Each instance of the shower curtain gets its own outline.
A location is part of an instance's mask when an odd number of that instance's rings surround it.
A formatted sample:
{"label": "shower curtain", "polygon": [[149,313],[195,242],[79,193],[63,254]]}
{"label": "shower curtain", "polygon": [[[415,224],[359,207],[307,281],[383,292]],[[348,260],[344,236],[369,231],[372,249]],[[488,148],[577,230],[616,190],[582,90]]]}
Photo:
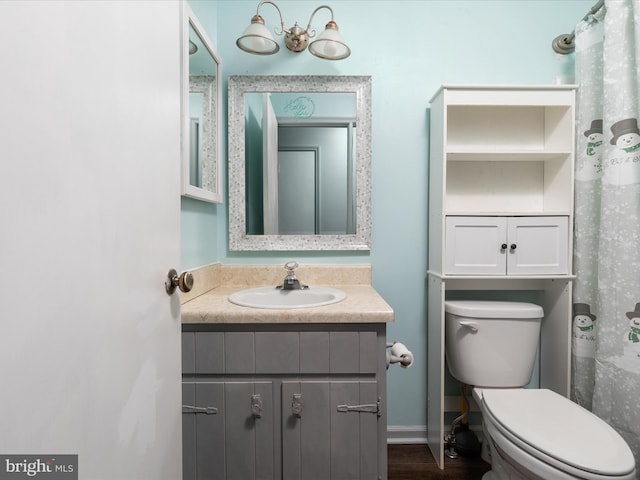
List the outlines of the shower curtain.
{"label": "shower curtain", "polygon": [[576,25],[576,81],[579,85],[577,112],[576,153],[574,269],[572,363],[572,399],[605,420],[623,436],[634,452],[636,462],[640,467],[640,132],[638,123],[640,119],[639,77],[640,69],[640,0],[606,0],[603,9]]}

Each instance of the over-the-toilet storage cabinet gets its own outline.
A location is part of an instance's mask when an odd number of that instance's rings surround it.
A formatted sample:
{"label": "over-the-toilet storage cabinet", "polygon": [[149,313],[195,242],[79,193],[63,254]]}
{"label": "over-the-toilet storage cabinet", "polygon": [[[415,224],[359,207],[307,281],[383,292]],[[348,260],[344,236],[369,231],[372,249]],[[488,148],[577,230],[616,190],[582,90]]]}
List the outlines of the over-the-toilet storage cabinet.
{"label": "over-the-toilet storage cabinet", "polygon": [[428,443],[438,463],[443,468],[443,438],[449,427],[444,424],[445,412],[459,409],[459,401],[445,396],[445,358],[444,301],[456,290],[457,299],[465,291],[470,291],[475,299],[483,297],[482,291],[509,296],[509,290],[538,292],[545,314],[542,324],[540,344],[539,385],[568,397],[570,382],[571,309],[575,85],[523,87],[494,86],[442,86],[431,99],[430,131],[429,202],[428,337]]}

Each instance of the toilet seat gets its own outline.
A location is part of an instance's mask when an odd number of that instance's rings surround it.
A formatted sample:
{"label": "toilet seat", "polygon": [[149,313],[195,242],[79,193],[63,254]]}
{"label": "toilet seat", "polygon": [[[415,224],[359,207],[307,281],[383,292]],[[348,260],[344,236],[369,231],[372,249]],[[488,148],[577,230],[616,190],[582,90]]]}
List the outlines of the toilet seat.
{"label": "toilet seat", "polygon": [[474,394],[482,397],[483,411],[485,415],[485,422],[490,423],[502,436],[525,452],[546,464],[563,472],[574,478],[599,480],[604,479],[635,479],[635,461],[629,447],[617,432],[602,420],[571,401],[549,390],[523,389],[484,389],[475,389]]}

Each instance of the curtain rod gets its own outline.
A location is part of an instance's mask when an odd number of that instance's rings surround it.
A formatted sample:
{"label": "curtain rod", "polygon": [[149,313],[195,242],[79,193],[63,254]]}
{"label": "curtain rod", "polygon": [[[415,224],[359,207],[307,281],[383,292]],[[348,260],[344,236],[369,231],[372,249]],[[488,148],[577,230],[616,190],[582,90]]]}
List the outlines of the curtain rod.
{"label": "curtain rod", "polygon": [[[567,34],[563,34],[558,36],[552,42],[552,47],[555,52],[561,54],[565,54],[572,53],[575,48],[575,29],[571,33]],[[604,6],[605,0],[599,0],[589,11],[582,19],[584,21],[590,16],[596,13]]]}

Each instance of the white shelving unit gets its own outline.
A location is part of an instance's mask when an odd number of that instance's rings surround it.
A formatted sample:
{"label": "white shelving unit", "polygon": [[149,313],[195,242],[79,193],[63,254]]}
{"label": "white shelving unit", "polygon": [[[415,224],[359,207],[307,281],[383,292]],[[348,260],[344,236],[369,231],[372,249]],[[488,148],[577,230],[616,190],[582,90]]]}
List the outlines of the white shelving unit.
{"label": "white shelving unit", "polygon": [[571,309],[575,86],[442,86],[431,99],[430,154],[428,310],[428,444],[440,467],[444,467],[445,397],[444,301],[451,291],[485,291],[528,290],[540,292],[545,313],[541,328],[539,385],[568,397],[570,382]]}

